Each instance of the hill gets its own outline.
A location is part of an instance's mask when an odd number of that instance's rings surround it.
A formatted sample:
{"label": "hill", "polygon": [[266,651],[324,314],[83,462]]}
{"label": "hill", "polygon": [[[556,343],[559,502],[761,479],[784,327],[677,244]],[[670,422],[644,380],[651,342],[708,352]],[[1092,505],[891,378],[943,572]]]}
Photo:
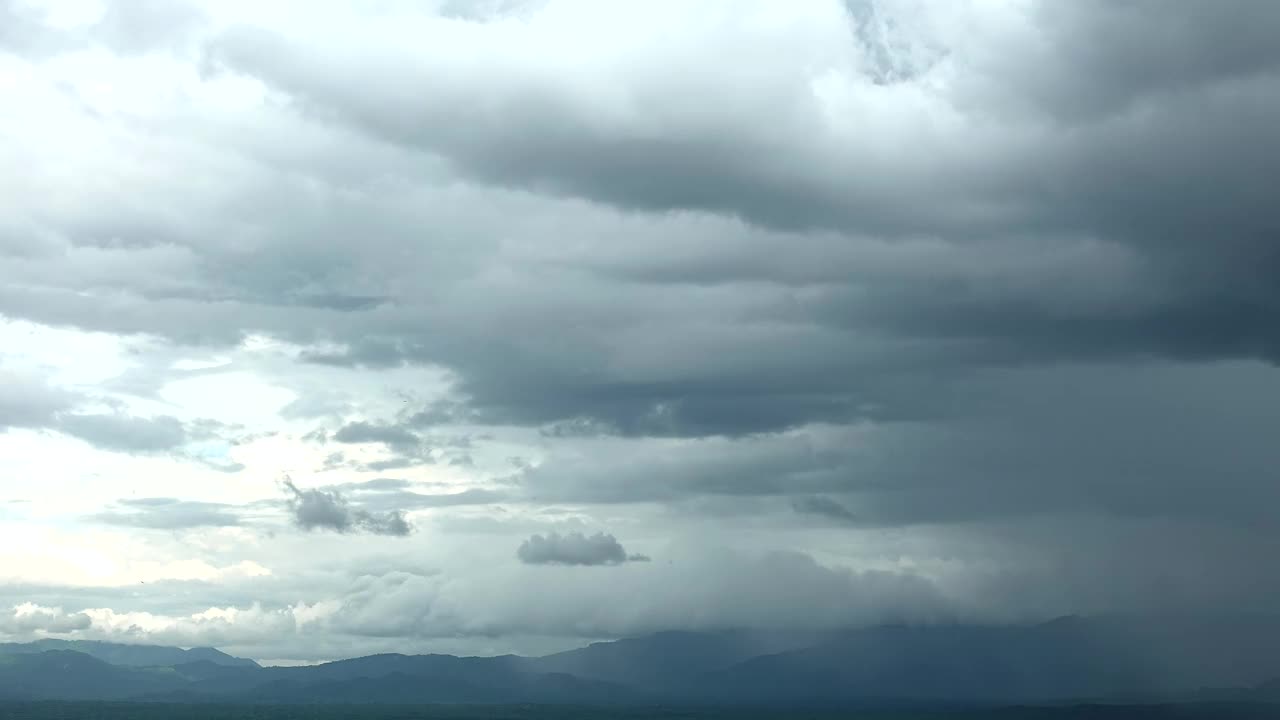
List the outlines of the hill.
{"label": "hill", "polygon": [[0,643],[0,654],[37,653],[52,650],[67,650],[81,653],[114,665],[145,667],[150,666],[171,666],[199,661],[206,661],[220,665],[244,667],[259,667],[254,660],[234,657],[213,648],[203,647],[184,649],[175,647],[135,644],[126,644],[79,640],[42,639],[28,643]]}
{"label": "hill", "polygon": [[[632,706],[650,705],[908,709],[1078,702],[1190,701],[1269,702],[1280,698],[1280,622],[1270,617],[1190,618],[1071,618],[1035,625],[1001,626],[951,625],[874,627],[818,636],[788,633],[666,633],[605,643],[539,658],[383,654],[302,667],[265,667],[215,651],[92,643],[34,643],[0,648],[0,698],[15,700],[143,700],[147,701],[302,704],[527,703]],[[180,659],[172,664],[151,664],[157,659]]]}

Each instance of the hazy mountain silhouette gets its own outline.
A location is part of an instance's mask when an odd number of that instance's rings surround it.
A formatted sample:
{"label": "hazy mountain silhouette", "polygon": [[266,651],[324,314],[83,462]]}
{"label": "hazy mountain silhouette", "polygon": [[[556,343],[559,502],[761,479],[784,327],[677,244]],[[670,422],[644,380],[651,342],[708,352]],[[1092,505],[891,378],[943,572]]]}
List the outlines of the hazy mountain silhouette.
{"label": "hazy mountain silhouette", "polygon": [[0,654],[0,699],[11,700],[61,699],[66,700],[122,700],[147,694],[169,691],[182,687],[186,682],[170,668],[139,668],[110,664],[80,652],[65,650],[50,650],[41,652]]}
{"label": "hazy mountain silhouette", "polygon": [[[93,643],[71,644],[97,653],[48,648],[48,642],[0,646],[0,699],[133,699],[187,702],[324,703],[419,703],[694,704],[782,706],[848,706],[922,704],[997,704],[1097,700],[1187,699],[1280,701],[1280,621],[1270,616],[1154,618],[1068,618],[1027,626],[884,626],[818,636],[760,632],[666,633],[605,643],[540,658],[381,654],[306,667],[265,667],[215,651]],[[146,667],[144,658],[180,658],[183,662]]]}
{"label": "hazy mountain silhouette", "polygon": [[746,631],[732,631],[717,633],[665,632],[643,637],[596,643],[585,647],[531,660],[533,666],[544,672],[560,672],[608,682],[655,687],[681,686],[689,680],[758,656],[811,646],[821,639],[817,634]]}
{"label": "hazy mountain silhouette", "polygon": [[204,660],[219,665],[253,667],[258,667],[258,663],[252,660],[234,657],[213,648],[199,647],[186,650],[174,647],[125,644],[94,641],[50,639],[43,639],[28,643],[0,643],[0,654],[25,653],[35,653],[51,650],[69,650],[85,654],[114,665],[139,666],[170,666]]}
{"label": "hazy mountain silhouette", "polygon": [[1280,675],[1280,623],[1273,617],[1168,618],[1063,618],[1036,626],[985,627],[977,626],[888,626],[844,633],[811,647],[753,658],[699,678],[699,693],[707,700],[723,701],[729,698],[756,703],[788,702],[797,697],[838,704],[867,698],[973,702],[1034,702],[1067,699],[1104,699],[1162,697],[1195,688],[1218,686],[1254,686]]}

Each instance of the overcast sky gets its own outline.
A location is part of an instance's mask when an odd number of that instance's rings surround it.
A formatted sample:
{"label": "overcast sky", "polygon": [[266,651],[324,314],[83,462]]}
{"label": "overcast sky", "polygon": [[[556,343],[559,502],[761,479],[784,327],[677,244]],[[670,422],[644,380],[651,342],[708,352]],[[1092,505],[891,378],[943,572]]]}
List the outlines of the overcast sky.
{"label": "overcast sky", "polygon": [[273,662],[302,662],[377,652],[540,653],[653,630],[746,627],[826,629],[880,622],[1031,621],[1071,612],[1260,609],[1280,594],[1280,371],[1280,4],[1269,0],[953,0],[376,0],[265,3],[261,0],[0,0],[0,641],[52,636],[206,645]]}

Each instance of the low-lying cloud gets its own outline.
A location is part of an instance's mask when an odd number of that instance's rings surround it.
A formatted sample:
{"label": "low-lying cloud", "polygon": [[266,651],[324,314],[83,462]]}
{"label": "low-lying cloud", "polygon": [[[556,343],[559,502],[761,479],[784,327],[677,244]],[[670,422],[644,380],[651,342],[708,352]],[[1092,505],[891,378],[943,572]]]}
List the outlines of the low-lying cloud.
{"label": "low-lying cloud", "polygon": [[577,532],[572,532],[562,535],[555,531],[545,535],[535,534],[523,542],[517,550],[517,556],[524,564],[539,565],[566,565],[587,566],[616,565],[628,562],[641,562],[650,560],[647,556],[636,554],[629,555],[621,544],[613,535],[600,532],[590,536]]}
{"label": "low-lying cloud", "polygon": [[61,634],[87,629],[91,624],[91,617],[81,612],[69,613],[60,608],[43,607],[30,603],[24,603],[13,607],[7,612],[0,613],[0,634],[11,635],[27,635],[37,632]]}

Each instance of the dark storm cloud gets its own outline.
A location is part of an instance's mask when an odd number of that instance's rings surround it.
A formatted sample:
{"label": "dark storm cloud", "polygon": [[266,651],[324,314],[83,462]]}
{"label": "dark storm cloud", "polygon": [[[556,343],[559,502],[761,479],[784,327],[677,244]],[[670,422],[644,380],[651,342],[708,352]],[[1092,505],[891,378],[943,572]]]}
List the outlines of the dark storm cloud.
{"label": "dark storm cloud", "polygon": [[[1014,245],[1034,266],[1002,275],[947,272],[910,284],[821,288],[794,300],[792,323],[813,320],[854,331],[869,326],[918,339],[923,353],[943,353],[947,342],[977,363],[1162,353],[1181,358],[1276,357],[1280,347],[1271,327],[1280,301],[1268,279],[1280,265],[1269,238],[1278,217],[1264,189],[1274,184],[1274,165],[1257,159],[1280,155],[1280,138],[1269,120],[1280,108],[1279,52],[1269,41],[1280,15],[1270,4],[1241,1],[1226,10],[1188,5],[1088,3],[1035,6],[1025,37],[993,35],[989,53],[952,52],[947,65],[959,74],[950,91],[933,95],[938,112],[957,113],[954,124],[923,127],[926,137],[896,163],[828,124],[801,68],[786,68],[743,91],[728,65],[658,85],[622,75],[619,80],[639,107],[678,107],[692,95],[703,99],[712,120],[698,125],[654,114],[658,132],[634,134],[553,81],[531,93],[500,69],[491,71],[485,86],[435,84],[431,76],[402,78],[439,102],[409,107],[392,83],[380,91],[339,81],[306,58],[320,56],[299,40],[247,28],[226,34],[216,46],[224,61],[291,93],[310,110],[404,145],[422,147],[451,159],[457,170],[488,183],[540,189],[641,210],[694,210],[733,215],[770,228],[824,228],[891,238],[938,237],[975,269]],[[750,381],[718,394],[701,380],[676,374],[661,383],[559,377],[551,366],[489,372],[483,362],[461,366],[462,388],[493,418],[527,423],[579,414],[603,420],[608,432],[691,435],[767,431],[806,421],[856,418],[861,390],[835,378],[850,376],[854,363],[816,378],[812,389],[789,390],[767,375],[765,390],[749,392]],[[909,86],[938,64],[909,65],[929,43],[906,36],[907,47],[888,47],[872,25],[894,26],[870,3],[852,3],[851,34],[880,85]],[[1115,279],[1086,266],[1041,267],[1063,243],[1087,243],[1121,256],[1132,254],[1133,274]],[[425,348],[412,341],[389,339],[356,344],[348,358],[376,366],[412,359]],[[329,47],[329,62],[346,67],[392,62],[393,54],[372,60]],[[722,277],[742,261],[726,253],[708,263]],[[1105,284],[1094,298],[1076,296],[1081,282]],[[1015,131],[1002,138],[986,129],[992,116]],[[816,264],[841,270],[825,250],[811,255]],[[796,359],[789,378],[806,377],[804,363]],[[817,340],[840,345],[840,330]],[[1003,246],[980,238],[1011,238]]]}
{"label": "dark storm cloud", "polygon": [[138,498],[117,500],[117,507],[92,515],[90,519],[107,524],[142,528],[167,530],[206,527],[223,527],[240,525],[241,519],[234,506],[224,504],[182,500],[174,498]]}
{"label": "dark storm cloud", "polygon": [[539,465],[522,468],[511,480],[526,496],[549,502],[628,503],[637,502],[669,502],[700,495],[760,496],[829,491],[847,487],[853,482],[854,468],[861,457],[855,436],[841,431],[818,438],[799,433],[743,439],[708,439],[689,444],[601,438],[582,442],[564,454],[554,453]]}
{"label": "dark storm cloud", "polygon": [[630,561],[644,561],[649,559],[644,556],[630,556],[613,535],[600,532],[590,536],[577,532],[572,532],[562,535],[554,531],[545,535],[535,534],[523,542],[515,553],[522,563],[534,565],[575,565],[580,566],[615,565]]}
{"label": "dark storm cloud", "polygon": [[406,536],[412,533],[412,527],[405,518],[403,511],[395,510],[382,513],[374,513],[363,508],[353,507],[345,497],[336,491],[328,491],[317,489],[301,490],[290,480],[286,480],[285,487],[289,494],[288,507],[296,525],[305,530],[330,530],[338,533],[363,532],[380,535]]}
{"label": "dark storm cloud", "polygon": [[[963,390],[947,394],[958,412],[940,419],[833,427],[814,426],[782,435],[666,441],[583,437],[516,473],[511,482],[523,497],[549,502],[698,504],[703,498],[770,513],[778,504],[757,501],[784,497],[798,511],[819,512],[868,528],[941,523],[987,523],[1009,518],[1064,513],[1107,516],[1122,521],[1156,518],[1252,526],[1260,532],[1276,532],[1276,523],[1266,509],[1280,498],[1268,468],[1280,459],[1268,435],[1257,430],[1280,422],[1280,374],[1266,364],[1240,363],[1196,366],[1155,364],[1011,369],[972,375]],[[843,511],[822,501],[818,497],[838,502]]]}
{"label": "dark storm cloud", "polygon": [[1079,122],[1125,111],[1137,104],[1171,94],[1193,91],[1224,81],[1265,75],[1280,69],[1280,52],[1271,40],[1280,29],[1280,9],[1263,0],[1229,0],[1211,5],[1192,3],[1172,5],[1155,0],[1116,3],[1105,0],[1086,0],[1076,3],[1043,3],[1037,10],[1037,18],[1046,32],[1045,43],[1039,50],[1034,69],[1007,62],[1001,70],[1024,101],[1045,112]]}

